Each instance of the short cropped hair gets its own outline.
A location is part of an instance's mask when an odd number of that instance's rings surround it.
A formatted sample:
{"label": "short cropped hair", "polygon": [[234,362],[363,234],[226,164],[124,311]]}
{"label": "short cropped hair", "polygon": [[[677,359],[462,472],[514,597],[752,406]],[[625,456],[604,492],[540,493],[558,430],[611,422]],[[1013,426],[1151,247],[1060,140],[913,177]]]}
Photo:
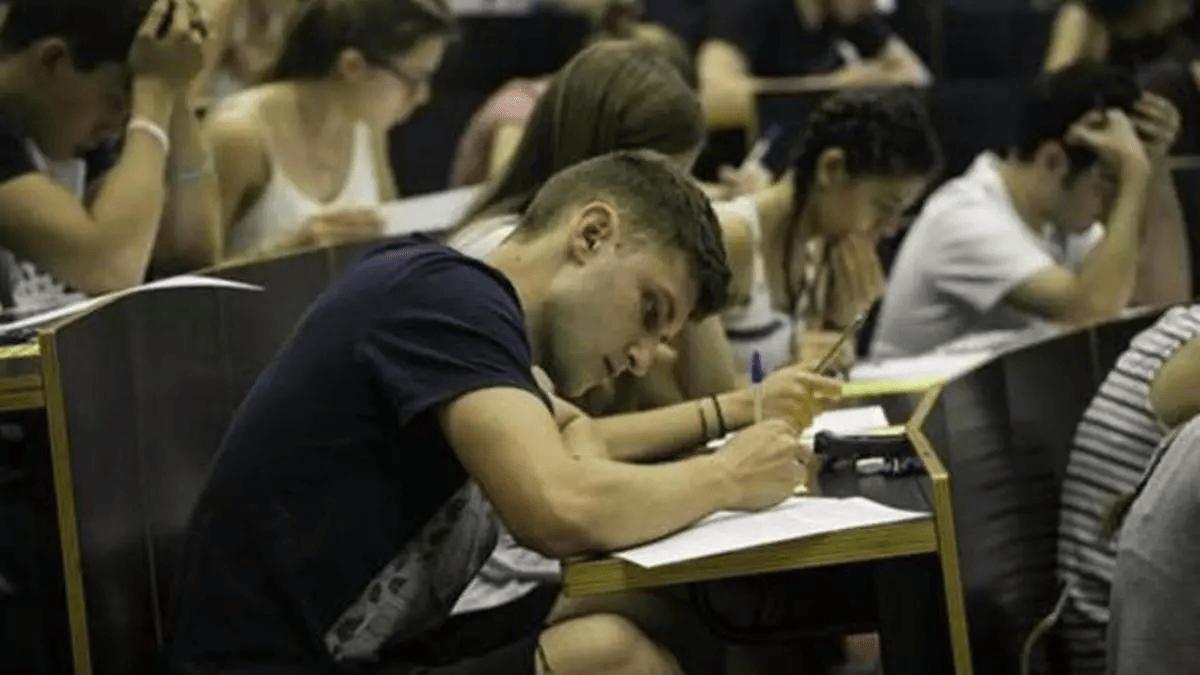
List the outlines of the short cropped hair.
{"label": "short cropped hair", "polygon": [[568,209],[601,198],[609,199],[633,233],[647,236],[651,241],[686,255],[699,288],[698,298],[692,317],[699,320],[723,309],[727,301],[727,289],[731,276],[717,218],[708,199],[693,180],[660,154],[649,150],[615,152],[586,160],[556,174],[539,190],[523,217],[515,235],[520,240],[532,239],[550,229]]}
{"label": "short cropped hair", "polygon": [[[1071,126],[1090,111],[1117,108],[1131,113],[1141,91],[1129,71],[1091,61],[1075,64],[1041,76],[1034,82],[1023,104],[1012,149],[1018,160],[1029,161],[1044,143],[1064,140]],[[1074,146],[1066,146],[1070,164],[1069,174],[1076,175],[1094,164],[1097,158],[1093,151]]]}
{"label": "short cropped hair", "polygon": [[82,70],[91,70],[104,63],[126,64],[135,37],[150,5],[149,0],[10,0],[10,10],[0,34],[0,53],[9,54],[23,51],[39,40],[50,38],[60,38],[69,46],[73,65]]}

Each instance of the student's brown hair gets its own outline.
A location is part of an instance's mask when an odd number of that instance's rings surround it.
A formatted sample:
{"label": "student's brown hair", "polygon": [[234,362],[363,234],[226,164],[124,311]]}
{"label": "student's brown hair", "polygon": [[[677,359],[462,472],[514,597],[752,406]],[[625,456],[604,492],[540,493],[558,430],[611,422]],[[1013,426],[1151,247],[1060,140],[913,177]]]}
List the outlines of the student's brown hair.
{"label": "student's brown hair", "polygon": [[368,60],[390,59],[409,50],[424,38],[452,35],[455,27],[453,16],[444,0],[308,0],[295,16],[282,52],[270,76],[269,81],[316,79],[327,76],[342,52],[351,48],[360,50]]}
{"label": "student's brown hair", "polygon": [[513,236],[517,241],[533,239],[560,222],[563,212],[599,198],[607,199],[619,213],[630,230],[667,249],[681,252],[686,256],[699,291],[692,318],[700,319],[720,311],[725,306],[730,275],[719,223],[710,203],[696,182],[662,155],[650,150],[617,152],[583,161],[549,178],[533,198]]}
{"label": "student's brown hair", "polygon": [[580,162],[615,150],[648,149],[672,156],[692,151],[704,140],[705,128],[698,98],[675,69],[647,46],[623,40],[598,42],[576,56],[553,79],[544,96],[539,100],[508,168],[485,191],[461,221],[460,226],[482,217],[524,213],[540,186],[555,173]]}

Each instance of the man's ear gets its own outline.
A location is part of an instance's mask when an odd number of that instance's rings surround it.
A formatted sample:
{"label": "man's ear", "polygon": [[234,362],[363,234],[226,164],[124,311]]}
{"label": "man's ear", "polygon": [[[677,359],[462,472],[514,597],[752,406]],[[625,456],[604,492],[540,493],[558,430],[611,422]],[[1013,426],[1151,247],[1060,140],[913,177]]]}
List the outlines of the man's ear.
{"label": "man's ear", "polygon": [[32,51],[34,60],[45,73],[54,73],[66,67],[74,67],[74,62],[69,45],[62,38],[48,38],[35,43]]}
{"label": "man's ear", "polygon": [[369,77],[371,64],[364,54],[356,48],[346,48],[339,53],[334,63],[335,74],[347,82],[361,82]]}
{"label": "man's ear", "polygon": [[848,173],[846,163],[846,156],[843,149],[836,147],[830,147],[821,152],[817,160],[815,170],[815,185],[824,188],[839,186],[845,183],[848,179]]}
{"label": "man's ear", "polygon": [[618,215],[611,205],[600,201],[594,201],[581,208],[574,217],[571,227],[570,256],[581,263],[592,258],[610,246],[614,246],[618,238],[620,225]]}
{"label": "man's ear", "polygon": [[1042,144],[1035,153],[1034,164],[1043,171],[1060,181],[1066,178],[1070,169],[1070,162],[1065,147],[1059,142],[1051,141]]}

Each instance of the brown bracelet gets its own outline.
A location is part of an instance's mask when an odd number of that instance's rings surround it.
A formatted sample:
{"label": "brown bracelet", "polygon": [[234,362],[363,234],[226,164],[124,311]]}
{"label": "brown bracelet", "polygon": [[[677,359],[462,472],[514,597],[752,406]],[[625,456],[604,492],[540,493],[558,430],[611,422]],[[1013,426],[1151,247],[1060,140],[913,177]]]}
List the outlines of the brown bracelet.
{"label": "brown bracelet", "polygon": [[717,396],[715,394],[710,396],[714,406],[718,422],[719,438],[724,438],[728,433],[728,429],[725,422]]}

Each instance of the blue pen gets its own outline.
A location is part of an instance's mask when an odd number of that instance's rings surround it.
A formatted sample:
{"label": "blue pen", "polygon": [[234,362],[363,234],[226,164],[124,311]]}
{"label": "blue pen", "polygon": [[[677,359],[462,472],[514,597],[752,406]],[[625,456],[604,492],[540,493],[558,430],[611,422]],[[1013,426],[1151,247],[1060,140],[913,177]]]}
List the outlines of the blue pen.
{"label": "blue pen", "polygon": [[763,383],[765,375],[760,352],[756,350],[753,353],[750,366],[750,380],[753,388],[754,404],[754,420],[756,424],[762,422],[763,418]]}

